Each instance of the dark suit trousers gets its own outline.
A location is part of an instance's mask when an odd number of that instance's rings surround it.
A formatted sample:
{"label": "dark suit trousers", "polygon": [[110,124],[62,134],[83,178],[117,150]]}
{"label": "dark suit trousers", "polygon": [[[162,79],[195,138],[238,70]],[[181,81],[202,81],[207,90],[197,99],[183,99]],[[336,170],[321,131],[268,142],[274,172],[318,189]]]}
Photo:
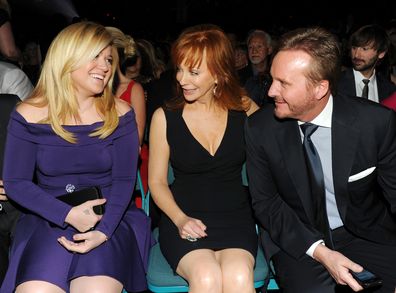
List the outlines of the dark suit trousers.
{"label": "dark suit trousers", "polygon": [[1,201],[0,203],[3,207],[3,209],[0,213],[0,287],[4,278],[8,265],[8,259],[10,246],[12,239],[12,233],[16,224],[18,218],[19,212],[17,209],[7,202]]}
{"label": "dark suit trousers", "polygon": [[[383,286],[369,290],[363,292],[373,292],[394,293],[396,286],[396,246],[384,245],[368,241],[354,236],[342,227],[332,231],[332,236],[335,249],[350,259],[382,278],[383,282]],[[314,293],[354,292],[347,286],[337,285],[326,269],[318,262],[307,255],[298,260],[291,257],[284,252],[281,251],[273,256],[273,261],[277,278],[281,287],[285,293],[294,292]]]}

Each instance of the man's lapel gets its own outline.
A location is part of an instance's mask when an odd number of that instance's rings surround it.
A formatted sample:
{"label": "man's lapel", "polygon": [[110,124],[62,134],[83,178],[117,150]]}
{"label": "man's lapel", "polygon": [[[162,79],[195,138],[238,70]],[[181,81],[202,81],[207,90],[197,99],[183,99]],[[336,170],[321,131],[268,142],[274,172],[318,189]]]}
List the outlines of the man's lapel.
{"label": "man's lapel", "polygon": [[290,177],[302,202],[306,214],[311,222],[313,222],[314,217],[312,205],[312,200],[307,171],[302,146],[301,136],[299,130],[298,122],[294,120],[288,120],[279,124],[277,131],[279,135],[277,135],[279,147],[282,153],[282,156]]}
{"label": "man's lapel", "polygon": [[359,131],[355,126],[356,120],[356,110],[352,108],[351,103],[344,103],[344,98],[340,96],[333,99],[334,103],[332,121],[332,158],[333,178],[335,195],[340,214],[342,219],[345,220],[347,201],[346,197],[347,193],[348,179],[351,172],[352,165],[356,155],[358,145]]}

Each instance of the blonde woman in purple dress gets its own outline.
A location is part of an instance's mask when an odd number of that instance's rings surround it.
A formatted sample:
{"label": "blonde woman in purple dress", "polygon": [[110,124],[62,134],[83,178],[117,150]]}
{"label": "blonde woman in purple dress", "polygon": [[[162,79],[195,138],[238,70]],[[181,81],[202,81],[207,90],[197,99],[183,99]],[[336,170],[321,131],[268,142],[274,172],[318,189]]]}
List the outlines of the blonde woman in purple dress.
{"label": "blonde woman in purple dress", "polygon": [[[59,33],[49,48],[37,86],[30,97],[17,107],[11,115],[6,146],[4,169],[4,184],[8,197],[16,202],[26,210],[17,224],[11,254],[9,268],[0,293],[42,293],[89,292],[120,293],[123,287],[129,291],[141,291],[146,289],[145,271],[150,241],[150,220],[131,201],[136,172],[138,156],[138,136],[134,112],[127,103],[115,98],[110,88],[117,62],[117,54],[112,45],[112,37],[103,26],[88,22],[72,24]],[[73,207],[55,198],[65,193],[69,193],[96,185],[101,189],[104,199],[93,200]],[[105,203],[105,213],[101,216],[94,214],[93,207]]]}

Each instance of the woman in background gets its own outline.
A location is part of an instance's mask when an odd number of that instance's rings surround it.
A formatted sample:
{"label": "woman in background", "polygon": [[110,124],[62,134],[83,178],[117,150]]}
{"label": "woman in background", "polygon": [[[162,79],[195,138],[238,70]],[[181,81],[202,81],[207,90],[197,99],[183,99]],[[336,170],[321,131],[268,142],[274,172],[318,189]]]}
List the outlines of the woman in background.
{"label": "woman in background", "polygon": [[138,129],[140,146],[142,146],[146,121],[146,102],[143,88],[141,84],[126,76],[126,68],[136,63],[138,58],[138,54],[135,42],[130,36],[126,35],[120,30],[114,27],[106,27],[113,37],[113,41],[114,45],[117,49],[119,60],[116,73],[113,84],[113,90],[116,96],[130,104],[135,112]]}

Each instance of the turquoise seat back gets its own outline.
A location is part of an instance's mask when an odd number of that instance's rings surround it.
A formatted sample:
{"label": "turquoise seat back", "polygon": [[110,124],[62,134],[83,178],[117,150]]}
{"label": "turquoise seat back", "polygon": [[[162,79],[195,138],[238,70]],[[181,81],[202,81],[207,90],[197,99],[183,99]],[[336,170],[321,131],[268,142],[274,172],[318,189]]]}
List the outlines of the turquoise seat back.
{"label": "turquoise seat back", "polygon": [[[172,269],[161,252],[159,243],[158,242],[158,228],[153,230],[153,235],[157,242],[152,248],[150,252],[147,277],[148,287],[149,290],[156,293],[169,292],[188,292],[189,288],[188,283],[180,276],[174,273]],[[270,281],[270,285],[272,284],[273,289],[277,289],[276,282],[275,285],[271,283],[269,267],[265,259],[261,245],[259,245],[256,260],[254,272],[254,288],[260,288]],[[149,213],[148,208],[149,206],[148,201],[151,193],[148,191],[145,197],[143,207],[148,215]],[[242,177],[243,185],[247,186],[248,185],[246,173],[246,167],[244,163],[242,171]],[[169,163],[168,176],[168,182],[172,183],[174,179],[173,169]]]}
{"label": "turquoise seat back", "polygon": [[[159,243],[157,242],[152,248],[150,253],[147,277],[148,285],[149,290],[153,292],[188,292],[189,289],[188,284],[183,278],[176,274],[174,274],[172,269],[161,252]],[[256,259],[256,263],[254,273],[254,287],[257,288],[264,286],[266,280],[269,279],[269,268],[265,259],[261,246],[259,246]],[[158,240],[158,227],[153,232],[155,239]]]}

